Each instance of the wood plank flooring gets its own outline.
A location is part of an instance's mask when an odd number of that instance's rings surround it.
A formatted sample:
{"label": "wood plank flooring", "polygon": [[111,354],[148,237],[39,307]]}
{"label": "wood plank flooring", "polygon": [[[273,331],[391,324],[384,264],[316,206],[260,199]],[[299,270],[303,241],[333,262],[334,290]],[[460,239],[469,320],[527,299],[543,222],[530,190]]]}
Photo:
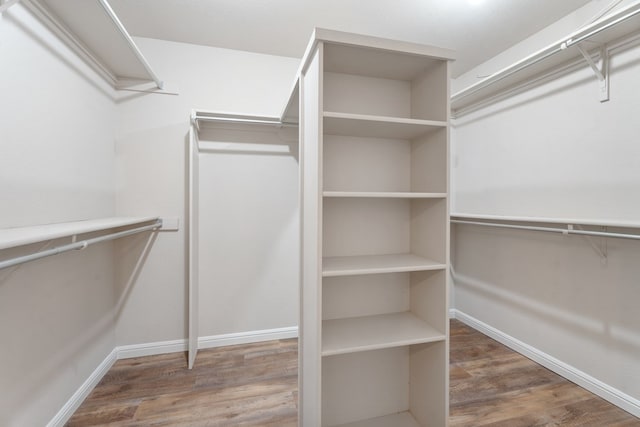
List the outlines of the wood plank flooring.
{"label": "wood plank flooring", "polygon": [[466,426],[483,427],[536,427],[541,426],[624,427],[640,426],[640,419],[633,416],[552,372],[481,333],[455,320],[451,322],[450,341],[450,427]]}
{"label": "wood plank flooring", "polygon": [[[297,340],[283,340],[247,345],[200,350],[194,370],[186,370],[186,355],[180,353],[121,360],[116,363],[68,422],[66,426],[253,426],[294,427],[297,421]],[[526,427],[549,426],[613,427],[640,426],[640,419],[636,418],[457,321],[451,321],[451,427]]]}

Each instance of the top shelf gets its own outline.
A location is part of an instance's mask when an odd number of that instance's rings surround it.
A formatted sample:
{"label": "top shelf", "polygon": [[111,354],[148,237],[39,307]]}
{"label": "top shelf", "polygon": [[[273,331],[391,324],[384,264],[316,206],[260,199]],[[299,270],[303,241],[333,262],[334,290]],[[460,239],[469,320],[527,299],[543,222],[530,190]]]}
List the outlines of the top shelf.
{"label": "top shelf", "polygon": [[64,42],[89,63],[90,66],[116,88],[120,88],[143,81],[153,81],[159,89],[164,85],[155,74],[135,43],[106,0],[29,0],[24,2],[31,12],[54,32]]}
{"label": "top shelf", "polygon": [[359,114],[335,112],[324,112],[324,132],[327,134],[350,136],[382,138],[401,139],[414,139],[440,129],[446,128],[448,122],[417,119]]}
{"label": "top shelf", "polygon": [[451,100],[451,108],[455,116],[459,116],[471,110],[476,106],[487,100],[521,84],[542,75],[546,71],[568,64],[582,57],[576,46],[587,39],[590,43],[589,48],[619,40],[629,34],[636,32],[640,29],[640,3],[636,3],[581,29],[537,52],[452,95]]}
{"label": "top shelf", "polygon": [[121,227],[137,225],[155,221],[159,218],[157,217],[111,217],[92,220],[79,221],[23,227],[0,229],[0,250],[59,238],[87,233],[107,230]]}

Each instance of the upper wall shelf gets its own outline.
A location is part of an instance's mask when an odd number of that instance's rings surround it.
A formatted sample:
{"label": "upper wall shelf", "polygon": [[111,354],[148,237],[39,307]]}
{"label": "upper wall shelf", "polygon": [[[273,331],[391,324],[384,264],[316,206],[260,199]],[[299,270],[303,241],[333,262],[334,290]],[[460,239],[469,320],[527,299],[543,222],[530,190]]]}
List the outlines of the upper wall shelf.
{"label": "upper wall shelf", "polygon": [[89,64],[97,72],[117,89],[121,89],[144,82],[154,82],[158,89],[162,89],[163,83],[155,74],[127,31],[106,0],[24,0],[23,2],[31,11],[38,18]]}
{"label": "upper wall shelf", "polygon": [[121,227],[140,225],[158,220],[158,217],[111,217],[99,219],[70,222],[4,229],[0,229],[0,250],[7,249],[14,247],[76,235],[113,229]]}
{"label": "upper wall shelf", "polygon": [[452,95],[451,106],[454,116],[460,116],[475,109],[489,100],[517,87],[523,83],[531,81],[543,76],[545,72],[573,62],[582,57],[579,44],[588,40],[589,45],[585,47],[585,51],[597,46],[601,46],[615,41],[640,30],[640,1],[632,5],[595,22],[583,28],[531,55]]}

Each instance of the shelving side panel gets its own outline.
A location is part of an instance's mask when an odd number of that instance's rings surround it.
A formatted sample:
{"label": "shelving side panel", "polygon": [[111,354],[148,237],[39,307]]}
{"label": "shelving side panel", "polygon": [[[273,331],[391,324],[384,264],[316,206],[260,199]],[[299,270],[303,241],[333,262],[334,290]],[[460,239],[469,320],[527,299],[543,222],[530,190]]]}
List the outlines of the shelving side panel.
{"label": "shelving side panel", "polygon": [[323,320],[366,316],[380,314],[409,311],[410,307],[410,282],[408,273],[391,273],[387,274],[362,275],[338,277],[324,277],[323,282]]}
{"label": "shelving side panel", "polygon": [[399,347],[395,348],[349,354],[323,357],[322,384],[323,382],[322,399],[323,426],[332,426],[403,412],[409,410],[409,347]]}
{"label": "shelving side panel", "polygon": [[411,82],[411,117],[434,120],[441,120],[446,121],[448,117],[449,78],[448,61],[437,61],[434,65],[417,76]]}
{"label": "shelving side panel", "polygon": [[299,425],[318,427],[321,422],[321,323],[322,311],[321,307],[322,297],[321,287],[322,279],[321,273],[322,243],[322,117],[322,45],[320,43],[307,69],[302,72],[300,87],[302,110],[302,119],[300,127],[301,153],[300,159],[301,167],[301,278],[300,301],[301,310],[299,351],[300,373],[299,390],[300,394]]}
{"label": "shelving side panel", "polygon": [[359,75],[324,72],[324,110],[346,113],[352,113],[407,118],[411,118],[411,83],[407,81],[368,77]]}
{"label": "shelving side panel", "polygon": [[448,330],[448,307],[447,270],[443,269],[444,270],[412,272],[410,276],[410,310],[423,320],[445,335]]}
{"label": "shelving side panel", "polygon": [[446,264],[448,260],[448,255],[447,251],[448,247],[448,231],[447,227],[448,221],[448,199],[424,199],[412,201],[410,226],[411,230],[411,252],[417,255],[429,258],[437,261]]}
{"label": "shelving side panel", "polygon": [[411,178],[410,174],[411,154],[411,147],[409,142],[405,140],[340,136],[334,135],[324,135],[324,190],[345,191],[387,191],[391,192],[406,191],[410,189]]}
{"label": "shelving side panel", "polygon": [[324,224],[323,241],[323,255],[327,257],[405,253],[409,252],[410,242],[410,207],[411,201],[404,199],[361,199],[325,199],[323,213]]}
{"label": "shelving side panel", "polygon": [[449,394],[448,341],[438,342],[411,346],[409,350],[410,368],[410,393],[410,411],[421,426],[444,427],[448,426],[449,408]]}
{"label": "shelving side panel", "polygon": [[433,192],[448,193],[448,132],[447,128],[443,128],[417,139],[412,142],[410,148],[410,187],[411,191],[422,192]]}

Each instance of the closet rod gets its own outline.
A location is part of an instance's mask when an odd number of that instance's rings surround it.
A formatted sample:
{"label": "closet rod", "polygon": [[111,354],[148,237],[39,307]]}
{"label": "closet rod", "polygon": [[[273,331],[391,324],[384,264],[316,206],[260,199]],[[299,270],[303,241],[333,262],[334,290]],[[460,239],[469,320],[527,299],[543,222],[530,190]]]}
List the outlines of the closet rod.
{"label": "closet rod", "polygon": [[158,89],[163,89],[164,83],[154,72],[144,56],[137,46],[134,41],[109,4],[107,0],[99,0],[99,4],[101,5],[105,12],[112,21],[117,29],[121,34],[128,44],[131,50],[143,66],[156,85]]}
{"label": "closet rod", "polygon": [[238,123],[243,124],[264,124],[280,126],[289,127],[296,127],[300,124],[293,122],[285,122],[278,120],[261,119],[247,118],[229,117],[196,115],[192,116],[194,121],[203,120],[201,121],[218,122]]}
{"label": "closet rod", "polygon": [[451,219],[449,223],[458,224],[475,225],[492,227],[497,228],[517,229],[534,231],[551,232],[561,233],[566,235],[571,234],[604,237],[622,238],[627,239],[640,240],[640,235],[609,232],[604,232],[585,230],[577,230],[572,228],[571,224],[568,224],[568,228],[565,229],[549,227],[529,226],[497,223],[460,220],[455,220]]}
{"label": "closet rod", "polygon": [[149,225],[110,234],[72,243],[27,255],[8,259],[0,262],[0,269],[3,269],[24,263],[74,250],[82,250],[93,244],[116,239],[138,233],[157,229],[162,226],[162,220],[158,220],[154,223]]}

